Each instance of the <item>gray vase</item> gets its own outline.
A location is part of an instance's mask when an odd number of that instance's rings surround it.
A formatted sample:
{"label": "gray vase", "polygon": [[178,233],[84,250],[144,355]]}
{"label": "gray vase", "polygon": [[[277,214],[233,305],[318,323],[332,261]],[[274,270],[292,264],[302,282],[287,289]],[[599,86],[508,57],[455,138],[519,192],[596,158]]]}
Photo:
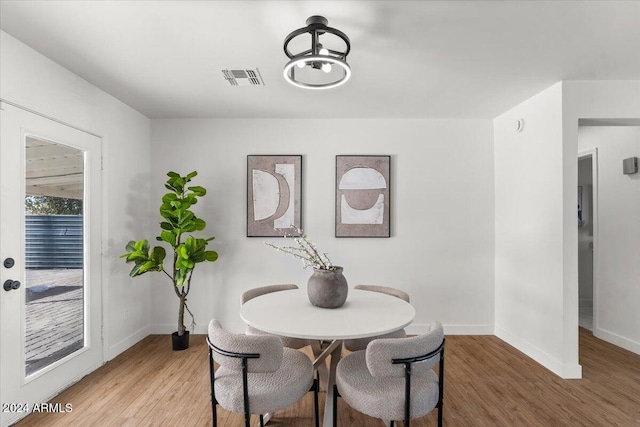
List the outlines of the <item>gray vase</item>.
{"label": "gray vase", "polygon": [[335,267],[335,270],[328,270],[314,269],[314,272],[308,280],[307,286],[308,296],[311,303],[315,306],[323,308],[337,308],[342,306],[346,301],[348,290],[348,285],[346,280],[342,273],[343,267]]}

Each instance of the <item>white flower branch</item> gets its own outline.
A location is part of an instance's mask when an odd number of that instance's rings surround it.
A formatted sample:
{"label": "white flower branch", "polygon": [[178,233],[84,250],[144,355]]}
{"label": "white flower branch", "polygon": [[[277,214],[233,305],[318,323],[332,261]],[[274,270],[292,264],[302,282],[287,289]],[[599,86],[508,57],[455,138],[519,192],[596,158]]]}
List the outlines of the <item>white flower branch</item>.
{"label": "white flower branch", "polygon": [[[297,245],[297,247],[293,246],[284,246],[280,247],[271,243],[265,242],[265,245],[272,247],[278,251],[290,254],[295,258],[301,259],[303,264],[303,268],[306,268],[310,266],[316,269],[327,270],[333,270],[335,269],[328,257],[326,253],[319,253],[315,244],[304,234],[302,229],[294,225],[290,225],[298,232],[299,236],[293,238]],[[291,236],[285,233],[284,237],[286,238]]]}

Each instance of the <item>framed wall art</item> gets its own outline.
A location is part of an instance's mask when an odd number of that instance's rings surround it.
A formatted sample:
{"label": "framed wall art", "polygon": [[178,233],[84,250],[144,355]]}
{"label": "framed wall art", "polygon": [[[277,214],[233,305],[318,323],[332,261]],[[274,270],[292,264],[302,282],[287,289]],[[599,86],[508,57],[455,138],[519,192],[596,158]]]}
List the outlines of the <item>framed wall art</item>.
{"label": "framed wall art", "polygon": [[302,163],[302,155],[247,155],[247,237],[282,237],[286,235],[297,236],[298,234],[292,224],[302,229],[301,219]]}
{"label": "framed wall art", "polygon": [[380,155],[337,155],[336,160],[336,209],[335,213],[336,237],[390,237],[390,156]]}

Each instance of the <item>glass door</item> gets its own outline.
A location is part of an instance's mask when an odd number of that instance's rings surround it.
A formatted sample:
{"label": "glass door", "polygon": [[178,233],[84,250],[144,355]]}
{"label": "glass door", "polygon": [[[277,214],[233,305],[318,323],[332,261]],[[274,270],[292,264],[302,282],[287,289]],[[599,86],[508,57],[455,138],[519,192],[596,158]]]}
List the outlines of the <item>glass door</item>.
{"label": "glass door", "polygon": [[45,402],[67,386],[102,364],[101,313],[101,166],[101,140],[97,137],[3,103],[1,114],[0,185],[2,192],[0,200],[0,267],[2,288],[0,292],[0,354],[2,425],[8,425],[32,411],[34,404]]}

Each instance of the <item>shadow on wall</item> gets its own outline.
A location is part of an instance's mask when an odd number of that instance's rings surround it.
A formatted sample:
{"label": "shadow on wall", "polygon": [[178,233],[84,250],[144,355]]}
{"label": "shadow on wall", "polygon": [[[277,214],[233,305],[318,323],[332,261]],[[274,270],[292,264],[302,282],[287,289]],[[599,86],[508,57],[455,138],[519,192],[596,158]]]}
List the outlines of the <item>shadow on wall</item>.
{"label": "shadow on wall", "polygon": [[[126,203],[122,206],[124,215],[126,219],[124,228],[121,233],[110,233],[110,235],[125,236],[131,236],[130,238],[143,238],[149,234],[148,231],[152,224],[160,221],[160,215],[154,210],[148,210],[149,205],[151,185],[149,174],[136,174],[129,182],[129,186],[126,193]],[[125,251],[125,247],[129,240],[129,237],[124,237],[116,239],[110,238],[107,243],[107,250],[105,254],[109,261],[109,271],[113,273],[121,271],[125,267],[124,261],[119,258]],[[157,221],[154,219],[157,215]]]}

